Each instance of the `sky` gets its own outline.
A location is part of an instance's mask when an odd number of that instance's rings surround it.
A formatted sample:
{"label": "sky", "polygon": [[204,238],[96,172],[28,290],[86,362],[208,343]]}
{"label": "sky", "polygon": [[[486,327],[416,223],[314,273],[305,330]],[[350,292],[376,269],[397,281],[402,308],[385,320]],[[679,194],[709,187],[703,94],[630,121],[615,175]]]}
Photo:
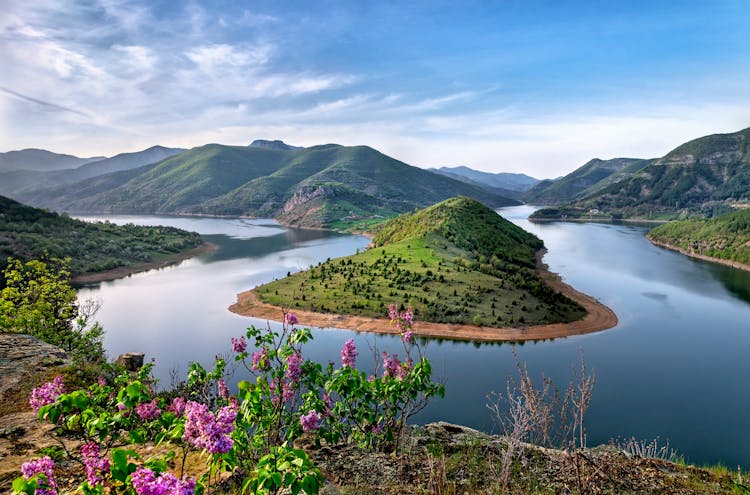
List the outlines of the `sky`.
{"label": "sky", "polygon": [[0,152],[34,147],[81,156],[110,156],[158,145],[189,148],[212,142],[245,146],[255,139],[281,139],[293,145],[309,146],[317,144],[368,145],[414,166],[431,167],[464,165],[483,171],[524,173],[541,179],[564,175],[594,157],[659,157],[686,141],[708,134],[730,132],[750,127],[750,0],[675,1],[538,1],[534,0],[318,1],[0,0]]}

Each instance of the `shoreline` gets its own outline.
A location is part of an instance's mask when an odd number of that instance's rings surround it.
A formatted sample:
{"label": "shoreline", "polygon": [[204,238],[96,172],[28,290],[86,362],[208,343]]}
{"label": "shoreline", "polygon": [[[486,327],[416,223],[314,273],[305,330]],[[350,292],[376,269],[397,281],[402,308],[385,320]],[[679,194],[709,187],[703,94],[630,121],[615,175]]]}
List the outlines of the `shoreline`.
{"label": "shoreline", "polygon": [[692,252],[676,246],[660,241],[655,240],[649,234],[645,237],[655,246],[677,252],[686,256],[704,261],[720,264],[733,268],[748,271],[750,271],[750,265],[744,264],[736,261],[712,257]]}
{"label": "shoreline", "polygon": [[[564,282],[558,274],[549,271],[547,265],[540,260],[545,252],[541,251],[537,256],[537,271],[547,285],[582,305],[588,313],[582,319],[568,323],[557,323],[520,327],[496,327],[415,321],[412,329],[413,333],[420,336],[455,340],[493,342],[510,342],[559,338],[596,332],[612,328],[618,324],[618,318],[611,309],[590,296],[578,291]],[[294,311],[303,325],[321,328],[336,328],[364,332],[397,335],[398,333],[390,323],[389,319],[350,315],[341,315],[298,310]],[[253,289],[237,294],[237,301],[227,309],[232,312],[241,316],[260,318],[275,321],[283,320],[283,311],[281,307],[261,302]]]}
{"label": "shoreline", "polygon": [[134,274],[154,269],[162,268],[173,265],[190,258],[203,254],[214,252],[218,250],[218,246],[209,242],[204,241],[196,247],[181,252],[168,255],[161,260],[120,267],[100,272],[85,273],[71,278],[71,283],[76,284],[84,284],[115,280]]}

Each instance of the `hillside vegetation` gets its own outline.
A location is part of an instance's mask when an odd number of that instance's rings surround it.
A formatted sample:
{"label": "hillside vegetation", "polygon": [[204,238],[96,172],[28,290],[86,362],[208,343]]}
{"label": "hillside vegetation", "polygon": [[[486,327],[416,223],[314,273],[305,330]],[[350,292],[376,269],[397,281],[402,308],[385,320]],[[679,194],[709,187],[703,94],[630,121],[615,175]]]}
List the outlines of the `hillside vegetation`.
{"label": "hillside vegetation", "polygon": [[535,271],[537,251],[543,248],[543,242],[473,199],[458,197],[388,221],[373,238],[374,247],[356,255],[325,261],[307,270],[257,288],[256,293],[263,302],[281,306],[291,304],[298,308],[318,312],[383,317],[389,304],[404,304],[412,306],[419,320],[434,322],[473,324],[497,327],[572,321],[582,318],[586,312],[579,305],[546,286]]}
{"label": "hillside vegetation", "polygon": [[568,204],[556,211],[541,210],[535,213],[535,218],[553,218],[562,213],[569,218],[582,217],[593,214],[615,219],[619,218],[664,220],[694,216],[713,216],[728,211],[734,206],[747,204],[750,200],[750,128],[738,132],[706,136],[681,145],[663,157],[645,166],[626,179],[606,187],[599,192]]}
{"label": "hillside vegetation", "polygon": [[725,214],[715,218],[707,219],[696,219],[671,222],[655,228],[649,232],[648,237],[654,242],[666,244],[684,251],[689,254],[705,256],[750,265],[750,210],[743,210]]}
{"label": "hillside vegetation", "polygon": [[478,187],[405,164],[366,146],[321,145],[302,149],[276,149],[209,144],[140,168],[101,176],[73,184],[49,189],[22,197],[30,204],[59,211],[125,213],[194,213],[220,215],[245,215],[259,217],[274,217],[287,224],[300,226],[341,228],[382,219],[429,205],[456,195],[470,196],[494,208],[519,203]]}
{"label": "hillside vegetation", "polygon": [[168,256],[200,245],[203,241],[198,234],[170,227],[150,227],[130,225],[119,226],[109,223],[89,223],[24,205],[0,195],[0,271],[6,266],[8,257],[24,260],[71,257],[71,270],[74,275],[103,271],[115,268],[159,261]]}

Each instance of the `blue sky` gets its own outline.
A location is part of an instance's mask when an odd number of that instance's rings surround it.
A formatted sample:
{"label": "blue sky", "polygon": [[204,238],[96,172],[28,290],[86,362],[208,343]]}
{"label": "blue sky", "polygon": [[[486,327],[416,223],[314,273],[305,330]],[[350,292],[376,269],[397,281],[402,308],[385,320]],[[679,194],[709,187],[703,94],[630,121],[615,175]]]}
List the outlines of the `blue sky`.
{"label": "blue sky", "polygon": [[659,157],[684,141],[707,134],[740,130],[750,125],[750,4],[749,0],[705,1],[428,1],[420,2],[324,1],[166,2],[138,0],[34,1],[0,0],[0,151],[36,147],[82,156],[109,155],[155,145],[190,147],[212,142],[245,145],[256,138],[277,139],[303,146],[333,142],[347,145],[366,144],[408,163],[422,167],[466,165],[480,170],[521,172],[541,178],[563,175],[594,157]]}

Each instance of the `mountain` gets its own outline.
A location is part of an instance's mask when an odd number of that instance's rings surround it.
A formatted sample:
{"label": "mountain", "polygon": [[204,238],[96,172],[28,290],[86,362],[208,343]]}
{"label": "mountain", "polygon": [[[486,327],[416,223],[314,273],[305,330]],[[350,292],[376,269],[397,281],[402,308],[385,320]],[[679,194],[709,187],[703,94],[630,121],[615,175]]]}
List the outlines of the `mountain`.
{"label": "mountain", "polygon": [[423,321],[491,326],[505,326],[575,321],[586,313],[579,305],[546,285],[535,270],[537,252],[544,247],[542,241],[471,198],[455,197],[418,211],[387,221],[373,238],[373,247],[355,255],[327,261],[307,270],[259,287],[254,292],[261,301],[278,306],[288,306],[316,312],[386,317],[388,304],[413,306],[416,319]]}
{"label": "mountain", "polygon": [[705,257],[739,263],[750,266],[750,210],[739,210],[708,219],[694,219],[670,222],[652,229],[647,236],[653,242],[659,245],[680,251],[690,256]]}
{"label": "mountain", "polygon": [[491,173],[479,171],[463,166],[457,167],[445,167],[429,169],[430,171],[487,188],[493,189],[497,191],[512,191],[517,193],[524,192],[541,181],[525,174],[513,173]]}
{"label": "mountain", "polygon": [[750,202],[750,128],[733,133],[710,135],[690,141],[676,148],[660,159],[654,160],[627,178],[604,188],[590,196],[580,199],[556,209],[535,211],[534,218],[550,218],[564,215],[571,218],[593,215],[604,218],[657,219],[671,219],[683,216],[710,216]]}
{"label": "mountain", "polygon": [[185,151],[184,149],[172,148],[167,148],[160,146],[155,146],[142,151],[118,154],[112,157],[84,163],[76,168],[61,170],[46,171],[28,170],[17,170],[6,172],[0,172],[0,194],[11,196],[28,195],[33,191],[64,184],[69,184],[100,175],[138,167],[143,165],[157,162],[163,159]]}
{"label": "mountain", "polygon": [[529,204],[542,205],[553,205],[566,203],[592,194],[612,184],[623,180],[648,164],[649,160],[629,158],[618,158],[607,160],[595,158],[569,174],[557,180],[552,181],[546,180],[538,183],[526,191],[522,198]]}
{"label": "mountain", "polygon": [[365,146],[324,145],[294,150],[287,150],[208,144],[143,167],[92,178],[73,184],[52,188],[22,196],[30,204],[62,211],[85,212],[158,213],[180,213],[274,217],[287,224],[312,227],[342,227],[356,222],[379,219],[426,206],[458,194],[473,197],[494,208],[519,203],[474,186],[408,165]]}
{"label": "mountain", "polygon": [[74,275],[108,270],[119,267],[157,263],[201,244],[202,240],[198,234],[170,227],[146,227],[130,225],[120,226],[110,223],[95,223],[85,222],[51,212],[27,206],[0,195],[0,270],[6,266],[8,257],[14,257],[25,261],[50,257],[60,258],[71,257],[71,270]]}
{"label": "mountain", "polygon": [[6,172],[20,170],[28,170],[43,171],[58,170],[77,167],[86,163],[102,159],[105,157],[80,158],[70,155],[56,153],[45,150],[32,148],[23,150],[0,153],[0,172]]}
{"label": "mountain", "polygon": [[294,150],[303,149],[303,147],[289,145],[280,140],[272,140],[274,141],[256,139],[248,146],[253,147],[275,150],[286,151]]}

